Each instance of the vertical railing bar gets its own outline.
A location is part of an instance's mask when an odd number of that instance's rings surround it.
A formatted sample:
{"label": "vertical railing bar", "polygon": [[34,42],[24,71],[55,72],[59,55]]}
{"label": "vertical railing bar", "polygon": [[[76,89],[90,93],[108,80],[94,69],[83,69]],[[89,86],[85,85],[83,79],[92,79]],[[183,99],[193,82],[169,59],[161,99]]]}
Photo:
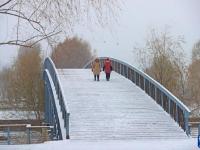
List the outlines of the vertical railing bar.
{"label": "vertical railing bar", "polygon": [[155,99],[156,103],[158,98],[157,97],[157,87],[155,85]]}
{"label": "vertical railing bar", "polygon": [[10,127],[7,127],[7,144],[10,145],[10,138],[11,140],[10,135]]}
{"label": "vertical railing bar", "polygon": [[126,66],[127,70],[127,77],[129,80],[129,68],[127,67]]}
{"label": "vertical railing bar", "polygon": [[178,108],[177,104],[175,104],[176,106],[176,112],[175,110],[176,117],[176,121],[178,124]]}
{"label": "vertical railing bar", "polygon": [[163,109],[163,94],[161,90],[160,91],[160,105]]}
{"label": "vertical railing bar", "polygon": [[137,86],[137,82],[136,79],[137,81],[136,76],[136,72],[134,70],[134,77],[135,83]]}
{"label": "vertical railing bar", "polygon": [[66,124],[66,139],[70,139],[69,132],[69,115],[71,114],[67,113],[66,116],[66,120],[65,118]]}
{"label": "vertical railing bar", "polygon": [[29,130],[31,130],[28,126],[27,131],[27,143],[30,144],[31,144],[31,131]]}
{"label": "vertical railing bar", "polygon": [[138,85],[141,89],[141,81],[139,73],[138,75],[139,79],[138,77],[139,83]]}
{"label": "vertical railing bar", "polygon": [[168,96],[167,98],[168,100],[168,112],[171,117],[171,100]]}
{"label": "vertical railing bar", "polygon": [[[186,113],[186,112],[184,113],[184,127],[185,127],[186,134],[188,135],[190,134],[190,128],[189,128],[189,113]],[[198,133],[199,133],[200,131],[198,130]],[[200,135],[200,134],[197,134]],[[198,129],[200,129],[198,128]],[[200,127],[200,126],[199,127]]]}

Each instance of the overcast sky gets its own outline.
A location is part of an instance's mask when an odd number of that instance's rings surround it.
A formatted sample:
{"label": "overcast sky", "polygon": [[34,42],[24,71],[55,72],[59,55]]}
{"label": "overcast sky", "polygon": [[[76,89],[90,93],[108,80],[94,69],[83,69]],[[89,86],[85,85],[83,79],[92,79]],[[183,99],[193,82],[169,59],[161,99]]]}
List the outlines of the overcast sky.
{"label": "overcast sky", "polygon": [[[170,31],[174,36],[179,35],[184,35],[186,43],[184,46],[186,53],[186,57],[189,62],[192,47],[195,42],[200,39],[200,0],[123,0],[124,3],[118,19],[118,23],[114,22],[110,24],[109,28],[102,28],[94,26],[91,28],[85,27],[81,25],[76,25],[74,32],[74,36],[75,35],[79,36],[88,41],[91,45],[93,49],[96,49],[99,56],[109,56],[123,60],[137,66],[136,56],[133,50],[133,48],[136,44],[142,46],[145,42],[146,37],[147,33],[150,28],[155,28],[161,30],[165,28],[166,26],[170,26]],[[13,26],[13,18],[7,17],[2,17],[0,14],[0,41],[8,39],[12,36],[12,30],[9,26]],[[16,48],[8,46],[0,46],[0,67],[10,64],[16,54]]]}

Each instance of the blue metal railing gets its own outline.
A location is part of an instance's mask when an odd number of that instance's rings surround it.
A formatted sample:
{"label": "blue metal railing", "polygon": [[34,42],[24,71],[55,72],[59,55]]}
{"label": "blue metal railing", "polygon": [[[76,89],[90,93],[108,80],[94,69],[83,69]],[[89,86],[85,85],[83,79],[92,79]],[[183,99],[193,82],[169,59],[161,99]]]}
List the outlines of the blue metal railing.
{"label": "blue metal railing", "polygon": [[[40,143],[45,141],[49,139],[48,134],[49,136],[49,134],[48,130],[53,128],[53,126],[43,126],[45,125],[39,126],[33,126],[30,124],[1,124],[0,127],[1,131],[0,132],[0,137],[1,137],[0,141],[0,145],[4,145],[19,144],[31,144],[32,142],[35,143]],[[42,133],[37,135],[37,139],[36,136],[34,136],[32,137],[33,134],[36,134],[37,133]],[[44,135],[44,130],[47,134]],[[43,138],[43,140],[40,139]],[[42,132],[40,131],[43,130]],[[51,135],[51,132],[50,133]]]}
{"label": "blue metal railing", "polygon": [[[64,97],[62,88],[60,84],[60,80],[59,80],[57,71],[54,64],[52,60],[49,57],[45,59],[44,66],[45,71],[44,72],[44,80],[46,81],[45,84],[45,119],[47,123],[51,123],[49,124],[55,126],[59,125],[58,122],[54,122],[54,124],[51,124],[52,110],[57,109],[55,104],[55,100],[57,100],[53,98],[53,95],[51,95],[50,96],[48,91],[52,91],[52,87],[55,87],[56,94],[59,101],[59,104],[61,109],[62,115],[64,122],[64,126],[66,130],[66,139],[69,139],[69,113],[67,112],[67,108],[65,103],[65,99]],[[60,138],[62,133],[60,132],[62,131],[57,131],[60,139],[63,139],[65,137]],[[52,80],[52,84],[49,83],[49,78],[53,79]],[[56,120],[58,118],[52,118]],[[59,127],[58,130],[61,130]],[[49,76],[46,75],[50,74],[49,75]],[[51,94],[51,92],[49,93]],[[56,115],[55,113],[54,115]]]}
{"label": "blue metal railing", "polygon": [[55,103],[56,97],[56,95],[53,89],[53,87],[52,80],[48,71],[48,70],[45,69],[44,73],[45,87],[45,122],[52,126],[54,126],[52,133],[53,133],[53,139],[57,140],[61,140],[63,139],[61,131],[60,123],[58,115],[57,108]]}
{"label": "blue metal railing", "polygon": [[[143,90],[150,96],[168,113],[178,124],[186,133],[188,135],[190,134],[189,123],[189,119],[190,111],[187,106],[186,106],[177,98],[163,86],[148,75],[145,73],[126,63],[113,58],[110,58],[112,65],[114,71],[129,79]],[[103,66],[104,61],[107,57],[102,57],[98,58],[100,59],[101,66]],[[91,61],[87,63],[84,67],[85,68],[90,68],[91,66],[91,62],[95,60],[91,60]]]}

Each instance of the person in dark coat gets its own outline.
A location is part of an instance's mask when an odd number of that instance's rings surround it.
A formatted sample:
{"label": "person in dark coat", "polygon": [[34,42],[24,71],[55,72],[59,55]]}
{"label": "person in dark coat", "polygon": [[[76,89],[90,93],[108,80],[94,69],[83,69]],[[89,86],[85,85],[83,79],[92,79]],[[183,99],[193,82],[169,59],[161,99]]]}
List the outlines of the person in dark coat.
{"label": "person in dark coat", "polygon": [[109,81],[110,79],[110,74],[112,70],[112,67],[111,62],[109,58],[107,58],[104,62],[103,71],[105,71],[106,75],[106,80]]}

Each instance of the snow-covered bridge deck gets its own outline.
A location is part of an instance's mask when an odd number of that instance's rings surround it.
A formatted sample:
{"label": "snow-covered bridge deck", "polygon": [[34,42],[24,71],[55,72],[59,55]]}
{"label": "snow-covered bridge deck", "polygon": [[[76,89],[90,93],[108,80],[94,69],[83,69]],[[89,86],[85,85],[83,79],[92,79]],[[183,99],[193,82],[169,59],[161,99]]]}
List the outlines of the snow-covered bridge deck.
{"label": "snow-covered bridge deck", "polygon": [[187,136],[183,130],[178,125],[153,99],[137,86],[127,79],[115,72],[112,72],[110,81],[106,82],[104,73],[102,71],[100,78],[100,82],[93,81],[93,75],[90,69],[57,69],[62,87],[63,88],[66,102],[64,103],[68,105],[70,116],[69,122],[70,139],[98,140],[113,139],[127,140],[134,139],[147,139],[152,138],[157,139],[164,138],[162,139],[170,138],[168,139],[176,138],[178,139],[183,138],[187,138]]}

